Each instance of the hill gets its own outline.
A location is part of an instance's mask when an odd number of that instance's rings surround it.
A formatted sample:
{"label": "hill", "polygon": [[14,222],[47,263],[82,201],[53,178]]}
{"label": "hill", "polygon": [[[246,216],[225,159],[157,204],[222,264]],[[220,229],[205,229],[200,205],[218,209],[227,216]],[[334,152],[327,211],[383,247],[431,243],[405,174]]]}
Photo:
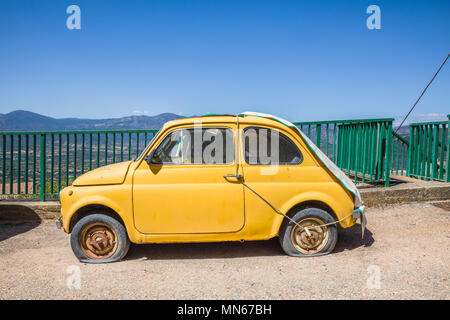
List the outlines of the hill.
{"label": "hill", "polygon": [[33,112],[22,110],[18,110],[5,114],[0,114],[0,131],[47,131],[70,130],[120,130],[143,129],[160,129],[162,125],[166,122],[174,119],[183,118],[183,116],[171,113],[164,113],[153,116],[139,115],[141,116],[130,116],[118,118],[98,119],[65,118],[59,119],[41,115]]}

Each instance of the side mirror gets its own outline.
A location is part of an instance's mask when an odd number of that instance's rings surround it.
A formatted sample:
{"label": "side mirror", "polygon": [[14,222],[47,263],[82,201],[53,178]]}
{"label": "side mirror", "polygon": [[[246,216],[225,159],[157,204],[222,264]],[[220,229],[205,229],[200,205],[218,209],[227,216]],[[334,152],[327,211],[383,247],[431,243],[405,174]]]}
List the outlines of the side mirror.
{"label": "side mirror", "polygon": [[153,149],[150,153],[150,154],[144,157],[144,160],[149,164],[147,165],[156,164],[160,164],[160,162],[152,161],[153,159],[154,154],[156,150],[157,149]]}

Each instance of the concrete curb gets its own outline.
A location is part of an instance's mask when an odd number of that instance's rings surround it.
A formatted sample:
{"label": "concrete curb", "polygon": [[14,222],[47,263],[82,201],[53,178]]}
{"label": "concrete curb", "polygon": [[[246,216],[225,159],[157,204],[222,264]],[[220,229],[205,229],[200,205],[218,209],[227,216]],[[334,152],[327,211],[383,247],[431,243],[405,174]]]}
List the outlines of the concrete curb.
{"label": "concrete curb", "polygon": [[394,205],[406,203],[416,202],[439,201],[450,200],[450,183],[434,182],[421,182],[407,183],[399,184],[388,188],[382,187],[377,187],[361,188],[360,191],[364,202],[367,207],[376,207]]}
{"label": "concrete curb", "polygon": [[[382,187],[360,187],[360,191],[366,207],[374,207],[396,205],[406,203],[450,200],[450,183],[432,182],[425,182],[419,181],[417,182],[399,184],[388,188]],[[56,201],[41,202],[37,201],[5,200],[0,200],[0,221],[32,221],[36,222],[45,221],[53,221],[60,217],[60,203]]]}

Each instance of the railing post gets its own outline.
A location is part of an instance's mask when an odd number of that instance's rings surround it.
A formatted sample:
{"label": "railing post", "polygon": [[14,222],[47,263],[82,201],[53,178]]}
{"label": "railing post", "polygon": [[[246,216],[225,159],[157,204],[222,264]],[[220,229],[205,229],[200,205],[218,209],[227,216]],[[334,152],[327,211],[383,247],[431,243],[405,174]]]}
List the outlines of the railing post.
{"label": "railing post", "polygon": [[390,173],[391,155],[392,157],[391,153],[392,147],[391,149],[392,139],[392,121],[388,122],[387,121],[387,125],[386,146],[386,155],[385,176],[385,186],[388,187],[390,183]]}
{"label": "railing post", "polygon": [[438,177],[437,172],[438,149],[439,139],[439,125],[433,125],[432,128],[433,140],[431,166],[431,171],[432,169],[431,175],[431,179],[434,180]]}
{"label": "railing post", "polygon": [[316,127],[316,145],[320,150],[321,142],[321,124],[317,124]]}
{"label": "railing post", "polygon": [[18,134],[17,137],[17,178],[17,189],[16,193],[19,194],[21,193],[21,134]]}
{"label": "railing post", "polygon": [[46,184],[45,186],[46,166],[46,137],[45,133],[41,133],[40,150],[40,201],[45,201],[45,192]]}
{"label": "railing post", "polygon": [[6,134],[3,134],[2,137],[2,178],[2,193],[5,194],[6,192]]}
{"label": "railing post", "polygon": [[407,163],[406,173],[406,177],[410,177],[410,171],[412,167],[413,163],[413,158],[412,160],[414,150],[413,145],[414,147],[413,140],[413,135],[414,131],[412,126],[410,126],[409,143],[407,154],[408,158]]}
{"label": "railing post", "polygon": [[10,194],[13,194],[14,192],[14,188],[13,190],[14,184],[13,176],[14,174],[14,136],[12,133],[10,136],[10,171],[9,169],[10,177]]}
{"label": "railing post", "polygon": [[[446,178],[446,182],[450,182],[450,133],[450,114],[446,116],[448,117],[447,127],[447,142],[446,149],[447,147],[446,162],[446,173],[445,171]],[[442,143],[442,147],[444,147],[444,140]]]}

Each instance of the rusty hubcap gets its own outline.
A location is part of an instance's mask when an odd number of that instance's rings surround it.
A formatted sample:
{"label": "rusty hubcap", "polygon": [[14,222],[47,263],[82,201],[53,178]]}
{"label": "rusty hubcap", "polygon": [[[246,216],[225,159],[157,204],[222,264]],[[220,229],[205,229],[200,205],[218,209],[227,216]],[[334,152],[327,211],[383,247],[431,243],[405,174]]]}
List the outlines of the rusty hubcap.
{"label": "rusty hubcap", "polygon": [[[328,241],[329,235],[327,226],[318,226],[324,224],[324,222],[317,218],[309,217],[302,220],[298,223],[302,228],[296,225],[293,227],[291,234],[291,239],[292,243],[296,250],[304,254],[308,255],[317,253],[321,251],[325,246]],[[305,229],[306,226],[308,230]]]}
{"label": "rusty hubcap", "polygon": [[98,222],[96,222],[86,226],[82,231],[79,238],[80,244],[83,251],[89,258],[99,260],[108,258],[113,255],[117,248],[117,237],[114,231],[111,227],[106,224]]}

